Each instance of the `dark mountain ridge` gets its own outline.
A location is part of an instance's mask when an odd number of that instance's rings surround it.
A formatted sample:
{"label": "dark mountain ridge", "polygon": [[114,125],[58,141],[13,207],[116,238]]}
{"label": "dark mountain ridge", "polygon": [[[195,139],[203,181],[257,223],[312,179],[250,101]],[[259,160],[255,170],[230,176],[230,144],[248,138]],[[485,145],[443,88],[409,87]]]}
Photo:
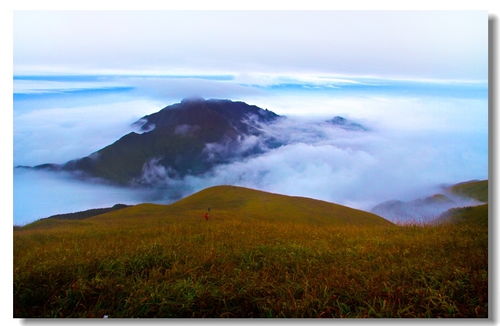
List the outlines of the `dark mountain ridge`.
{"label": "dark mountain ridge", "polygon": [[259,130],[254,125],[250,124],[248,120],[253,118],[258,123],[264,123],[272,121],[280,116],[271,111],[260,108],[254,105],[249,105],[243,102],[236,101],[212,99],[213,100],[193,99],[185,99],[180,103],[174,104],[166,107],[158,112],[142,117],[136,124],[142,124],[141,131],[147,131],[157,129],[168,129],[187,124],[195,124],[201,126],[214,128],[227,127],[225,131],[249,134],[258,134]]}
{"label": "dark mountain ridge", "polygon": [[[212,99],[208,100],[194,98],[168,106],[157,112],[143,117],[133,124],[137,128],[137,132],[130,132],[113,143],[85,157],[73,160],[63,164],[42,164],[33,168],[39,169],[69,172],[80,178],[96,178],[102,181],[125,186],[168,186],[168,180],[180,179],[187,175],[203,175],[218,165],[229,163],[262,153],[287,144],[279,135],[272,135],[270,124],[286,118],[266,109],[236,101]],[[326,122],[334,127],[349,130],[364,131],[368,130],[361,125],[341,117],[337,116]]]}
{"label": "dark mountain ridge", "polygon": [[70,161],[62,165],[44,164],[34,167],[40,169],[69,171],[87,177],[96,177],[113,183],[125,185],[138,184],[152,184],[157,179],[182,177],[188,174],[196,175],[206,172],[216,165],[264,151],[268,147],[272,148],[281,145],[271,139],[243,147],[239,146],[248,136],[259,136],[261,132],[259,126],[275,121],[280,116],[270,111],[242,102],[235,102],[228,100],[215,100],[190,99],[168,106],[157,112],[143,117],[135,123],[142,133],[131,132],[109,145],[86,157]]}
{"label": "dark mountain ridge", "polygon": [[346,130],[355,131],[368,131],[368,129],[364,126],[356,122],[351,121],[343,117],[339,116],[335,116],[335,117],[326,121],[328,123],[336,126]]}
{"label": "dark mountain ridge", "polygon": [[84,219],[95,216],[103,214],[117,210],[125,208],[130,207],[130,205],[120,204],[116,204],[112,207],[100,208],[90,209],[83,211],[79,211],[70,213],[66,213],[54,215],[41,219],[48,219],[77,220]]}

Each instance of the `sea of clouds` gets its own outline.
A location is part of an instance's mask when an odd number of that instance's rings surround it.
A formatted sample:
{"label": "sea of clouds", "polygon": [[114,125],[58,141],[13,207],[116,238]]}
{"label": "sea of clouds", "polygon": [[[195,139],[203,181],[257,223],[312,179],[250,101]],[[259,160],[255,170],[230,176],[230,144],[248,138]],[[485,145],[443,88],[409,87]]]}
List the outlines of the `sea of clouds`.
{"label": "sea of clouds", "polygon": [[[427,83],[416,91],[401,92],[389,87],[379,91],[363,88],[354,90],[348,87],[368,82],[342,79],[320,79],[297,80],[240,76],[234,79],[200,78],[146,78],[134,77],[83,81],[33,82],[23,81],[17,90],[14,112],[14,165],[33,165],[45,163],[60,163],[87,155],[113,142],[134,129],[133,122],[185,97],[226,98],[245,101],[288,117],[268,126],[262,126],[265,137],[241,139],[244,146],[254,146],[268,137],[276,138],[285,145],[257,155],[219,166],[205,175],[172,179],[153,162],[147,166],[147,177],[158,178],[155,189],[113,187],[99,183],[76,180],[64,174],[14,169],[14,224],[23,224],[50,215],[113,205],[117,203],[133,204],[141,202],[166,203],[212,185],[231,184],[284,194],[316,198],[363,209],[370,209],[380,202],[393,199],[410,200],[438,192],[441,185],[488,177],[488,112],[486,96],[460,96],[450,91],[427,95],[425,89],[433,89],[433,85]],[[337,114],[364,125],[368,131],[346,130],[324,122]],[[131,86],[129,92],[116,87]]]}

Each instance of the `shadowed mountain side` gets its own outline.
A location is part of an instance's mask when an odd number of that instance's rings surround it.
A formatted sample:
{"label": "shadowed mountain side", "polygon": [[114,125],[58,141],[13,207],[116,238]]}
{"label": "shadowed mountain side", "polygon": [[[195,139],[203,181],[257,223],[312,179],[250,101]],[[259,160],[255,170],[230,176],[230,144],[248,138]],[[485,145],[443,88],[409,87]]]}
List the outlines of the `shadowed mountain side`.
{"label": "shadowed mountain side", "polygon": [[245,142],[247,137],[258,136],[261,132],[258,126],[276,120],[279,116],[272,112],[241,102],[234,102],[227,100],[212,100],[195,99],[168,106],[156,113],[145,116],[134,124],[141,128],[142,133],[131,132],[110,145],[86,157],[70,161],[63,165],[43,164],[35,168],[72,171],[81,173],[85,176],[96,177],[115,183],[124,185],[135,184],[153,184],[157,181],[169,178],[181,177],[187,174],[196,175],[208,171],[217,164],[226,163],[236,158],[249,156],[280,145],[267,138],[265,143]]}
{"label": "shadowed mountain side", "polygon": [[[137,132],[130,132],[111,144],[85,157],[73,160],[63,164],[41,164],[34,168],[55,171],[68,171],[80,178],[96,178],[106,182],[128,186],[165,186],[173,179],[180,179],[188,175],[201,175],[220,165],[243,160],[248,157],[265,153],[271,150],[294,142],[279,134],[287,131],[277,131],[272,128],[287,119],[266,109],[240,102],[225,100],[186,99],[179,103],[168,106],[157,112],[143,117],[134,123]],[[364,126],[339,116],[324,122],[317,122],[322,125],[352,131],[368,131]]]}
{"label": "shadowed mountain side", "polygon": [[23,227],[19,226],[15,226],[15,230],[25,229],[25,227],[32,228],[39,228],[37,227],[48,228],[60,225],[66,225],[68,221],[78,223],[78,221],[101,215],[107,213],[124,209],[124,208],[131,207],[130,205],[121,204],[117,204],[111,207],[91,209],[88,210],[69,213],[52,215],[52,216],[40,219],[29,224]]}
{"label": "shadowed mountain side", "polygon": [[[246,188],[233,186],[216,186],[201,191],[170,205],[142,204],[95,216],[83,221],[91,223],[123,223],[124,227],[128,223],[136,224],[184,222],[204,222],[203,217],[205,213],[209,211],[209,222],[218,222],[230,220],[243,220],[250,221],[255,220],[272,222],[293,223],[300,223],[316,225],[361,226],[390,226],[392,223],[374,214],[340,205],[313,199],[301,197],[294,197],[264,192]],[[47,223],[55,224],[50,220],[44,219],[28,225],[23,228],[39,227]],[[69,226],[72,221],[67,221]]]}
{"label": "shadowed mountain side", "polygon": [[331,119],[326,121],[326,122],[346,130],[357,131],[368,131],[368,129],[364,126],[358,123],[349,120],[340,116],[335,116],[335,117]]}
{"label": "shadowed mountain side", "polygon": [[47,217],[47,219],[72,219],[72,220],[89,218],[90,217],[95,216],[113,211],[122,209],[128,207],[130,207],[130,205],[120,204],[113,205],[115,206],[104,208],[90,209],[88,210],[70,213],[53,215],[54,216]]}

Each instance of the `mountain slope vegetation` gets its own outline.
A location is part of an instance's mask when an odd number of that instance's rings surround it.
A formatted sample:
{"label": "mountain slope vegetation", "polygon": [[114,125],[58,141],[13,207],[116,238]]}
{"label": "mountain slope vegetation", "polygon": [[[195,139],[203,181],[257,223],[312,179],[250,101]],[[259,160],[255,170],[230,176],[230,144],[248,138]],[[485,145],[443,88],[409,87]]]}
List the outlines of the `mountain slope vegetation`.
{"label": "mountain slope vegetation", "polygon": [[[340,205],[304,197],[294,197],[270,193],[237,186],[217,186],[208,188],[169,205],[143,204],[127,207],[119,206],[119,210],[110,210],[106,215],[100,210],[92,210],[70,214],[62,214],[67,219],[74,219],[73,214],[84,217],[88,215],[87,222],[98,224],[105,221],[119,221],[135,219],[141,222],[143,218],[149,221],[156,219],[172,221],[174,220],[197,221],[203,217],[205,213],[209,212],[210,219],[214,219],[218,221],[229,220],[258,221],[292,223],[301,223],[319,225],[390,226],[392,223],[374,214]],[[51,219],[59,217],[57,216],[40,220],[26,226],[26,229],[42,226],[46,223],[54,223]],[[100,214],[87,214],[96,211]]]}
{"label": "mountain slope vegetation", "polygon": [[468,224],[477,225],[488,226],[488,204],[485,204],[477,206],[469,207],[455,208],[448,210],[435,220],[435,223]]}
{"label": "mountain slope vegetation", "polygon": [[406,222],[415,223],[433,223],[436,219],[440,219],[445,213],[454,209],[478,205],[482,203],[487,203],[488,199],[488,180],[473,180],[444,187],[441,189],[442,193],[438,193],[430,196],[409,201],[392,200],[381,203],[373,207],[370,211],[376,214],[384,217],[394,222],[402,223]]}
{"label": "mountain slope vegetation", "polygon": [[456,184],[448,188],[447,190],[454,194],[475,199],[482,202],[488,202],[488,180],[473,180],[465,182]]}
{"label": "mountain slope vegetation", "polygon": [[[212,187],[171,205],[142,204],[84,219],[72,220],[48,219],[14,230],[14,317],[37,317],[242,317],[488,317],[488,235],[486,227],[472,223],[429,226],[396,226],[372,214],[306,198],[282,196],[238,187]],[[208,221],[203,218],[210,208]]]}
{"label": "mountain slope vegetation", "polygon": [[[261,154],[288,144],[291,140],[283,139],[273,131],[273,124],[287,119],[266,109],[236,101],[213,99],[186,99],[181,102],[168,106],[157,112],[143,117],[132,125],[138,130],[125,135],[113,143],[85,157],[73,160],[61,165],[48,163],[39,165],[34,168],[56,171],[68,171],[80,178],[95,179],[124,186],[163,186],[171,179],[179,180],[188,175],[193,176],[203,175],[220,165],[243,160],[249,157]],[[354,132],[368,131],[363,125],[338,116],[326,121],[326,125]],[[31,168],[26,166],[18,166],[22,168]]]}
{"label": "mountain slope vegetation", "polygon": [[[243,157],[257,153],[263,150],[258,143],[253,146],[240,146],[242,141],[247,137],[260,135],[259,125],[269,123],[279,118],[277,114],[246,103],[223,100],[189,99],[164,108],[158,112],[145,116],[135,123],[141,132],[131,132],[113,143],[86,157],[70,161],[63,165],[43,164],[36,167],[43,169],[74,171],[87,176],[100,178],[111,182],[124,185],[137,184],[154,184],[157,179],[181,177],[187,174],[195,175],[206,172],[216,165],[227,162],[238,157]],[[264,145],[269,147],[280,146],[269,139]]]}
{"label": "mountain slope vegetation", "polygon": [[70,213],[53,215],[46,218],[47,219],[83,219],[107,213],[116,210],[122,209],[127,207],[130,205],[119,204],[113,205],[115,206],[104,208],[99,208],[76,212]]}

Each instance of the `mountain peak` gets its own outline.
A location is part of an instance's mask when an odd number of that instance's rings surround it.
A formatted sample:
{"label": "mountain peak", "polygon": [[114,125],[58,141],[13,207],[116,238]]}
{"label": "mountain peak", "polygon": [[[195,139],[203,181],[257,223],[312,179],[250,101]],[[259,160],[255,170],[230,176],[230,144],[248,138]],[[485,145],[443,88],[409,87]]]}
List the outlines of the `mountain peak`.
{"label": "mountain peak", "polygon": [[364,126],[356,122],[354,122],[345,118],[341,116],[335,116],[335,117],[331,119],[326,121],[326,122],[334,125],[346,130],[355,131],[367,131],[368,129]]}
{"label": "mountain peak", "polygon": [[143,117],[134,124],[141,125],[141,130],[146,132],[158,128],[174,128],[179,125],[193,125],[208,128],[216,128],[228,124],[239,132],[247,134],[255,134],[255,124],[271,122],[280,116],[270,111],[244,102],[220,99],[187,98],[178,103],[168,106],[157,112]]}
{"label": "mountain peak", "polygon": [[[207,172],[215,166],[260,153],[281,144],[266,138],[245,146],[240,145],[249,137],[258,138],[263,132],[263,126],[276,120],[279,116],[272,112],[247,103],[228,100],[193,98],[188,98],[179,103],[167,106],[158,112],[143,117],[134,123],[143,133],[131,132],[113,143],[86,157],[70,161],[61,166],[57,166],[57,169],[77,172],[86,176],[95,177],[123,185],[164,183],[166,179],[182,177],[186,175],[198,175]],[[45,168],[43,165],[36,168]]]}
{"label": "mountain peak", "polygon": [[190,98],[185,98],[181,101],[181,105],[183,104],[194,103],[203,102],[206,100],[202,97],[188,97]]}

